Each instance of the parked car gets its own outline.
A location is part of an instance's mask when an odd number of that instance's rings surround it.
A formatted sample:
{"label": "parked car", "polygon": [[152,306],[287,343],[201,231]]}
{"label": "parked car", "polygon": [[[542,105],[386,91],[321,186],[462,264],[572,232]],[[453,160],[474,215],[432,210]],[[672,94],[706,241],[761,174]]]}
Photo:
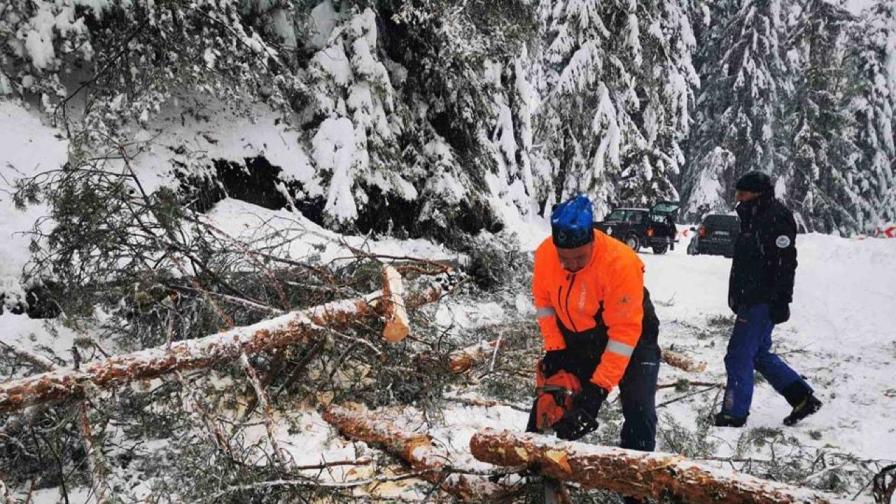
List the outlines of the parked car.
{"label": "parked car", "polygon": [[735,241],[740,231],[740,223],[737,214],[706,214],[699,225],[690,229],[695,232],[686,250],[689,255],[707,254],[712,255],[722,255],[726,257],[733,257]]}
{"label": "parked car", "polygon": [[678,202],[664,202],[656,203],[651,209],[641,208],[622,208],[616,209],[609,213],[604,220],[594,223],[594,227],[625,243],[636,252],[642,247],[651,247],[656,254],[663,254],[674,247],[677,231],[675,224],[675,220],[679,206]]}

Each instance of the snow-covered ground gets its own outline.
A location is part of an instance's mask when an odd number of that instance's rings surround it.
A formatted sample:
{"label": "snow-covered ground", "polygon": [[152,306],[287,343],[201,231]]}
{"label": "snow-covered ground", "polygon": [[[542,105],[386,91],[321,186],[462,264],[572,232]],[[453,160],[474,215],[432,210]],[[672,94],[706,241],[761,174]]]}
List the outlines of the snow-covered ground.
{"label": "snow-covered ground", "polygon": [[[856,240],[812,234],[798,236],[797,243],[799,258],[791,320],[773,332],[774,349],[810,382],[825,405],[821,411],[787,432],[796,436],[806,445],[851,453],[861,458],[896,459],[896,364],[896,333],[893,310],[896,305],[896,240]],[[723,382],[725,338],[701,339],[690,327],[706,327],[709,319],[716,316],[731,317],[726,301],[730,260],[714,256],[687,256],[681,248],[666,256],[643,255],[647,268],[646,282],[658,304],[658,312],[665,329],[661,329],[661,342],[666,346],[673,345],[708,362],[706,379]],[[779,428],[790,407],[766,382],[757,385],[748,426]],[[715,429],[713,434],[730,443],[738,434],[734,429]],[[693,412],[677,405],[670,410],[677,420],[686,421]],[[661,374],[661,381],[681,373],[666,367]]]}

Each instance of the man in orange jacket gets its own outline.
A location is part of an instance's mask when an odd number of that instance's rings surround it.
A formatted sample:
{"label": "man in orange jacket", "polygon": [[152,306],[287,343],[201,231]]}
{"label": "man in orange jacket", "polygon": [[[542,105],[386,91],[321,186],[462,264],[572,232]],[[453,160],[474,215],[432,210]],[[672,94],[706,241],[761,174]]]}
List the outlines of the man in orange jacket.
{"label": "man in orange jacket", "polygon": [[[624,419],[621,435],[621,447],[645,451],[654,450],[656,429],[655,395],[660,357],[657,341],[659,322],[643,281],[644,267],[637,255],[624,244],[593,228],[592,206],[587,197],[579,196],[556,206],[551,215],[552,235],[536,249],[532,288],[538,322],[544,342],[545,355],[541,363],[541,372],[547,378],[562,369],[576,375],[583,387],[573,400],[573,405],[552,428],[560,439],[576,440],[597,427],[596,417],[609,392],[619,385]],[[537,431],[534,407],[526,431]]]}

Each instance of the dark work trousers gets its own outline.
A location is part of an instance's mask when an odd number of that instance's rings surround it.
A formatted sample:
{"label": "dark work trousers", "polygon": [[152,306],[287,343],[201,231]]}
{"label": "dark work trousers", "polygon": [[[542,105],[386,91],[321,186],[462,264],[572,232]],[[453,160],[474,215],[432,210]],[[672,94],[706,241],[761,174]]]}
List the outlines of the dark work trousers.
{"label": "dark work trousers", "polygon": [[749,413],[751,405],[754,385],[754,370],[760,372],[777,392],[783,395],[794,406],[812,393],[811,387],[777,355],[771,352],[771,336],[774,325],[770,318],[768,304],[758,304],[748,307],[738,308],[737,319],[728,346],[725,361],[727,381],[723,413],[739,418],[746,417]]}

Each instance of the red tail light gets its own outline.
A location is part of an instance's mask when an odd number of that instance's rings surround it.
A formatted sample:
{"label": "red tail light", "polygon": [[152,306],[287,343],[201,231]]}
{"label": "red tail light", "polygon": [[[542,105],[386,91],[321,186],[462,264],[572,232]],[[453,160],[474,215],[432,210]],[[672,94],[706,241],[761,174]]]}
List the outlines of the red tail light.
{"label": "red tail light", "polygon": [[653,228],[648,228],[646,232],[646,234],[648,237],[652,237],[654,235],[654,231]]}
{"label": "red tail light", "polygon": [[700,237],[702,238],[706,236],[707,232],[705,226],[700,226],[699,230],[698,231]]}

